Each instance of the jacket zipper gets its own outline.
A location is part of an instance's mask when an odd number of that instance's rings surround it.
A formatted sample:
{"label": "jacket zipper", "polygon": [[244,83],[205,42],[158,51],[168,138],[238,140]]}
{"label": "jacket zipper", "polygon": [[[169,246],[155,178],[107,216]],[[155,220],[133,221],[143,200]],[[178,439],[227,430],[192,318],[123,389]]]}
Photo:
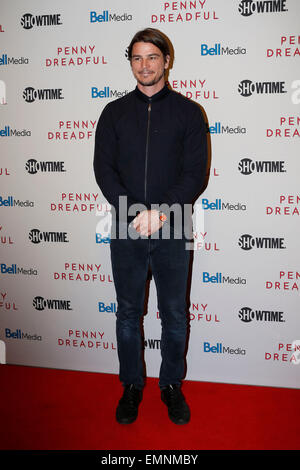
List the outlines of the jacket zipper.
{"label": "jacket zipper", "polygon": [[144,197],[146,203],[147,191],[147,178],[148,162],[149,142],[150,132],[150,128],[151,108],[151,98],[148,105],[148,114],[147,131],[146,140],[145,159],[145,170],[144,189]]}

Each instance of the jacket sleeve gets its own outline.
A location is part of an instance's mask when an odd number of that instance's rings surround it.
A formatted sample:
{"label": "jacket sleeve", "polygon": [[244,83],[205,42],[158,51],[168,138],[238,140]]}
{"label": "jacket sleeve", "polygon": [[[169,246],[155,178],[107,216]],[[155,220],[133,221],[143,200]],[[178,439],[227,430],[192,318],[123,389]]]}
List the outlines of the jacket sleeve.
{"label": "jacket sleeve", "polygon": [[104,109],[98,121],[95,138],[94,163],[94,171],[96,180],[104,196],[107,200],[115,209],[117,214],[119,213],[119,196],[127,196],[127,207],[137,202],[131,196],[122,183],[117,166],[118,143],[109,106],[108,104]]}
{"label": "jacket sleeve", "polygon": [[200,106],[195,106],[195,110],[189,115],[191,116],[187,124],[186,133],[184,139],[183,160],[181,173],[176,183],[170,188],[166,192],[163,197],[162,202],[170,206],[175,203],[184,204],[190,204],[200,192],[202,188],[206,174],[207,160],[207,142],[206,127]]}

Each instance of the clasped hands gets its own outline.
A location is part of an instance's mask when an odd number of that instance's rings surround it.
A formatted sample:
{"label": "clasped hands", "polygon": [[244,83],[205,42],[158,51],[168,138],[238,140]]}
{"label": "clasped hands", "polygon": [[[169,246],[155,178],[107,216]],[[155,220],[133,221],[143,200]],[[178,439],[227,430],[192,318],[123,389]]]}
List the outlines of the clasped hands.
{"label": "clasped hands", "polygon": [[135,229],[139,233],[144,236],[149,236],[161,228],[164,222],[160,220],[160,216],[159,211],[155,210],[144,210],[137,215],[133,221],[132,224]]}

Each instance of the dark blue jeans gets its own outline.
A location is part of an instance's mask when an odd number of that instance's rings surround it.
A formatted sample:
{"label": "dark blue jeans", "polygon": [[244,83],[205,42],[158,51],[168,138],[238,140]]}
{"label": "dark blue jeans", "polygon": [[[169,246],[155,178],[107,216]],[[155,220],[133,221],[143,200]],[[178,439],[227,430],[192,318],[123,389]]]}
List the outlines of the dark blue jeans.
{"label": "dark blue jeans", "polygon": [[[120,367],[120,379],[123,385],[134,384],[137,388],[142,389],[144,385],[143,372],[143,359],[141,329],[141,317],[144,311],[145,291],[149,266],[156,285],[159,313],[162,327],[161,344],[161,353],[162,359],[159,377],[159,386],[162,388],[170,384],[180,384],[185,372],[185,355],[187,335],[187,309],[186,296],[190,257],[190,251],[185,248],[187,240],[184,236],[180,239],[174,238],[174,229],[170,228],[170,239],[163,239],[161,228],[158,232],[159,238],[145,237],[121,239],[111,239],[111,259],[118,306],[116,316],[116,326],[117,344]],[[128,227],[126,223],[120,222],[117,227],[121,226],[126,231]],[[129,230],[135,230],[129,226]]]}

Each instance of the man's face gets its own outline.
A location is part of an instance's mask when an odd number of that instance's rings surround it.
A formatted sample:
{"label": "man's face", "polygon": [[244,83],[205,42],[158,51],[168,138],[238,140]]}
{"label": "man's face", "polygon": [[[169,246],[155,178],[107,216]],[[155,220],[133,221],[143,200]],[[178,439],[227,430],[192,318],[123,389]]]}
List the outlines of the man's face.
{"label": "man's face", "polygon": [[164,74],[169,65],[170,56],[167,56],[165,60],[163,55],[159,48],[152,43],[138,42],[133,45],[132,52],[131,65],[133,74],[139,84],[143,86],[152,86],[158,84],[164,84]]}

